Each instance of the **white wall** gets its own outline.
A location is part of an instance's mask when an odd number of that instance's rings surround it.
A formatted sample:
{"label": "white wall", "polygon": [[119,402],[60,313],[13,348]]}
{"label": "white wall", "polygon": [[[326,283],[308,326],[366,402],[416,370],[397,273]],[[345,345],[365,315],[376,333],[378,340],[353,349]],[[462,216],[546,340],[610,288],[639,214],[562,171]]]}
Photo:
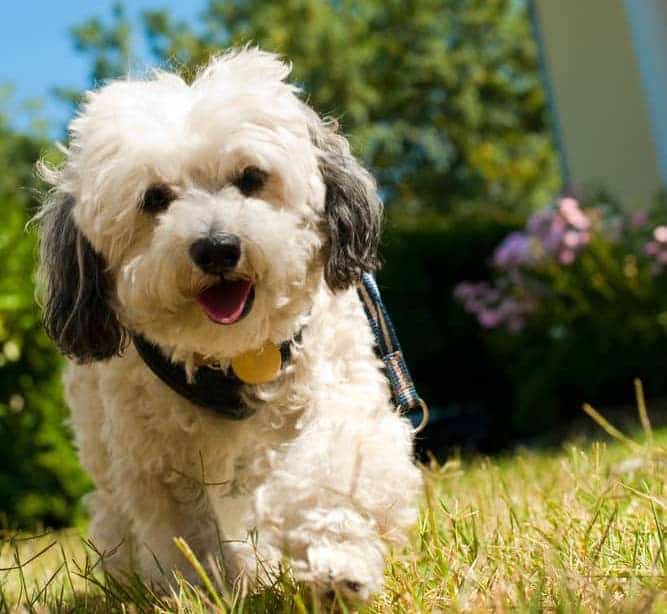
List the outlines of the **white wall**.
{"label": "white wall", "polygon": [[[544,46],[545,60],[558,113],[564,152],[575,187],[605,186],[630,206],[645,205],[660,189],[662,182],[647,104],[644,95],[623,0],[534,0]],[[642,2],[646,0],[628,0],[628,2]]]}

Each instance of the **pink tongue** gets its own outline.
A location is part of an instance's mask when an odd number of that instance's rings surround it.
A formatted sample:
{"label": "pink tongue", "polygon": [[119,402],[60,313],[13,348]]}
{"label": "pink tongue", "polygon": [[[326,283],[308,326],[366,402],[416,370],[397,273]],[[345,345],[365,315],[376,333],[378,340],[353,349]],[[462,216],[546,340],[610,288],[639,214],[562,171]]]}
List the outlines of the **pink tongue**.
{"label": "pink tongue", "polygon": [[198,302],[210,319],[217,323],[224,324],[234,324],[243,314],[244,308],[252,287],[252,283],[249,280],[243,279],[231,281],[224,280],[219,283],[204,290],[198,297]]}

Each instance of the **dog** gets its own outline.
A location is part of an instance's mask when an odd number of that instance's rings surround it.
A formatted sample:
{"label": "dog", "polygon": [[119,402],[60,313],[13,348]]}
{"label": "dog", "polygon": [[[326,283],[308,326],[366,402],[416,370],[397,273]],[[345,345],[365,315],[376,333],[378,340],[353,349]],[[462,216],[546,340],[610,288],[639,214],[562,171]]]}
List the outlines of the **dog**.
{"label": "dog", "polygon": [[[250,46],[214,57],[190,85],[173,73],[157,71],[144,78],[114,80],[88,95],[71,124],[63,165],[40,163],[39,172],[51,187],[37,216],[41,240],[41,279],[45,328],[68,360],[63,384],[81,464],[93,478],[95,490],[88,497],[91,537],[111,574],[133,570],[158,585],[175,571],[194,581],[196,576],[173,541],[180,536],[207,565],[220,556],[227,577],[251,589],[288,565],[294,578],[325,594],[335,590],[352,599],[367,600],[382,587],[384,561],[390,545],[403,545],[415,520],[422,476],[413,461],[413,433],[409,421],[394,410],[390,387],[356,288],[363,274],[376,270],[383,213],[375,182],[354,157],[334,121],[322,118],[301,99],[299,89],[287,81],[290,67],[274,55]],[[196,382],[204,371],[214,384],[208,391]]]}

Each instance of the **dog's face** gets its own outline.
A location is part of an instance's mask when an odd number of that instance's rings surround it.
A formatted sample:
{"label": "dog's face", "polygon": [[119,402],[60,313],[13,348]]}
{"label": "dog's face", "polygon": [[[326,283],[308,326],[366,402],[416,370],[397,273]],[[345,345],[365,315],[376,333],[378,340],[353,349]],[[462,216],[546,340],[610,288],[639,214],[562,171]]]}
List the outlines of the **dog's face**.
{"label": "dog's face", "polygon": [[64,353],[82,361],[105,359],[121,351],[126,331],[137,332],[183,356],[192,353],[230,357],[268,341],[281,342],[295,334],[323,277],[333,291],[355,283],[362,272],[375,268],[382,210],[372,179],[351,156],[347,142],[296,97],[294,88],[284,81],[289,69],[272,55],[249,48],[214,60],[190,86],[174,75],[159,74],[149,81],[115,81],[92,95],[70,127],[71,142],[63,169],[45,174],[56,189],[42,213],[42,269],[47,280],[46,327]]}

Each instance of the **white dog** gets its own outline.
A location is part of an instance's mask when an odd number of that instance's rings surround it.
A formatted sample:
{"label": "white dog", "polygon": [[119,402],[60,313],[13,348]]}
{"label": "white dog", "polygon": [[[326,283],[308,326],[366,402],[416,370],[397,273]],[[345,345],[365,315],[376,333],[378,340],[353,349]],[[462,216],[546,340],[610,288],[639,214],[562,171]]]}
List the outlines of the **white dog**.
{"label": "white dog", "polygon": [[174,74],[159,72],[147,80],[117,80],[90,94],[70,128],[71,142],[61,169],[40,168],[53,188],[38,218],[41,226],[46,329],[70,361],[64,378],[80,459],[97,487],[90,497],[92,540],[107,553],[110,570],[136,569],[147,579],[163,582],[166,569],[193,575],[173,539],[181,535],[203,562],[220,555],[230,579],[243,579],[251,585],[287,562],[295,577],[323,592],[334,590],[365,600],[382,585],[386,544],[402,544],[415,518],[421,475],[412,461],[412,431],[409,422],[394,411],[388,382],[374,351],[374,339],[355,287],[363,273],[375,269],[382,210],[373,180],[350,153],[348,142],[298,98],[296,88],[285,81],[289,68],[272,55],[250,47],[215,58],[190,86]]}

